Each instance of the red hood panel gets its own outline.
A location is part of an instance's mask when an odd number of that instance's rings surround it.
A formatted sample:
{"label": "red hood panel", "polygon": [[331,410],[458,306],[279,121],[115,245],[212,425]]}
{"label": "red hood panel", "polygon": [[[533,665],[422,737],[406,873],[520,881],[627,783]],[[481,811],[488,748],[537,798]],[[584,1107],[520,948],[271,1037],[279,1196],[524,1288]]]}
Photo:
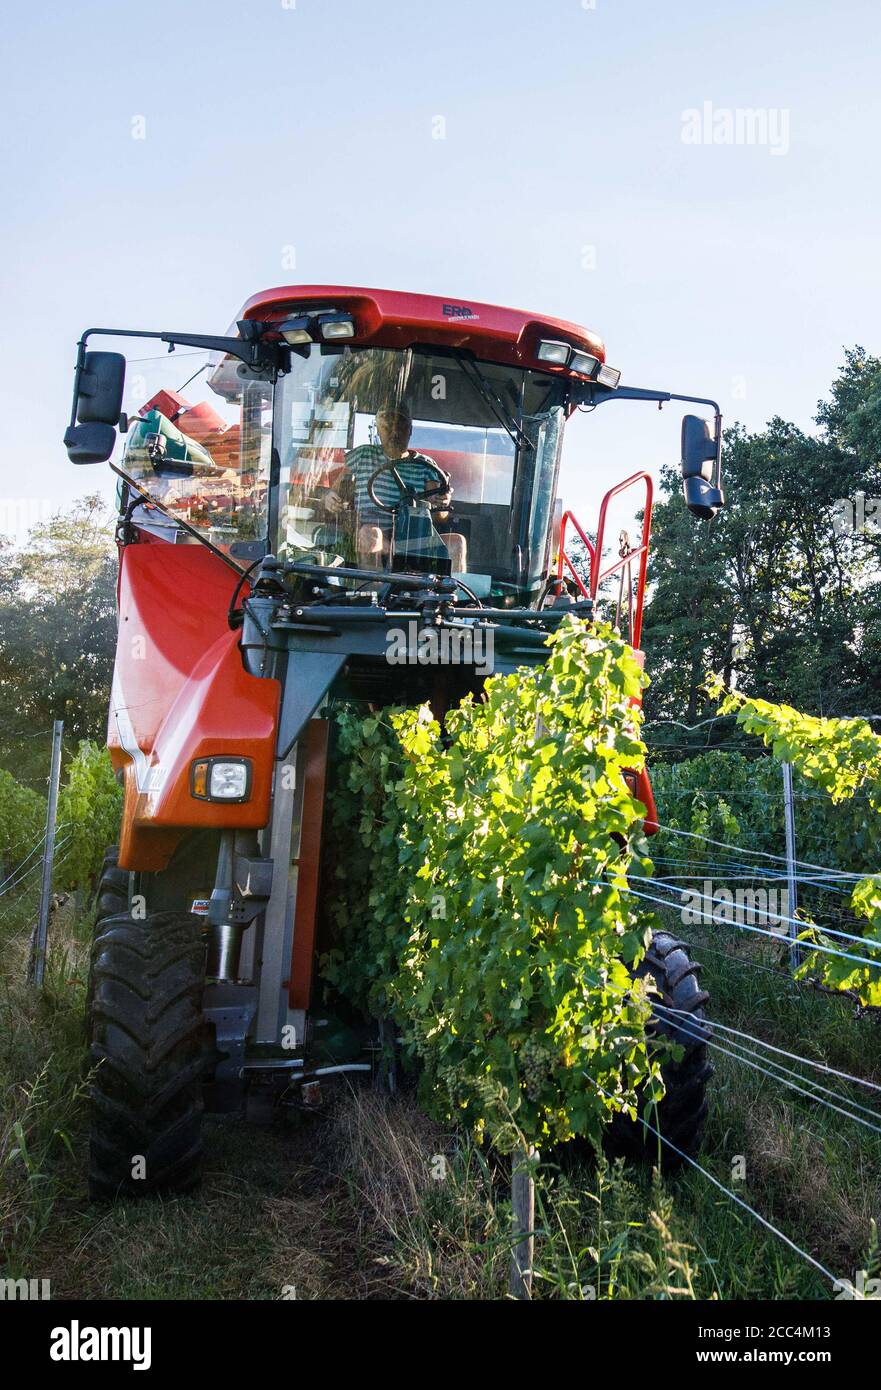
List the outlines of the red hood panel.
{"label": "red hood panel", "polygon": [[[187,828],[260,827],[268,821],[280,686],[276,680],[253,677],[244,670],[238,645],[240,635],[228,628],[227,613],[236,580],[232,571],[203,547],[156,542],[152,539],[124,547],[120,563],[118,643],[107,740],[115,766],[125,768],[125,801],[119,863],[125,868],[160,869]],[[251,758],[255,766],[251,801],[238,806],[200,801],[190,795],[190,768],[194,759],[223,753]]]}

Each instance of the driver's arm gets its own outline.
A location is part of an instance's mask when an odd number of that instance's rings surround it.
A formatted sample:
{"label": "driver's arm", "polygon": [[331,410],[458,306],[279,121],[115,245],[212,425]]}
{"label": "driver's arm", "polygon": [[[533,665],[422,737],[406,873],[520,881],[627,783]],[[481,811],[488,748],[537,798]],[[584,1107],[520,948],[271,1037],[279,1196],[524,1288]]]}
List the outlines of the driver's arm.
{"label": "driver's arm", "polygon": [[452,488],[450,474],[427,455],[423,455],[423,469],[424,485],[427,489],[432,483],[438,484],[441,478],[446,482],[446,489],[436,492],[428,499],[430,510],[444,511],[448,509],[452,500]]}
{"label": "driver's arm", "polygon": [[331,513],[335,515],[345,511],[351,510],[354,504],[355,482],[353,474],[346,467],[338,477],[333,487],[324,490],[323,497],[324,504]]}
{"label": "driver's arm", "polygon": [[351,465],[357,462],[359,450],[355,448],[346,454],[342,467],[337,476],[333,486],[323,490],[323,501],[328,511],[334,516],[353,509],[355,500],[355,474]]}

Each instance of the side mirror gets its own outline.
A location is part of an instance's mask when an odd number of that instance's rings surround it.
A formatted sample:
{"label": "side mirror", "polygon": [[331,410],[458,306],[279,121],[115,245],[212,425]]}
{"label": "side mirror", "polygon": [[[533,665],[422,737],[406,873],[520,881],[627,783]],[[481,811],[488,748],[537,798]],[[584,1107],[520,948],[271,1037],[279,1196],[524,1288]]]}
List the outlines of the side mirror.
{"label": "side mirror", "polygon": [[717,417],[716,434],[712,433],[708,421],[698,416],[685,415],[682,425],[681,466],[684,499],[692,514],[702,519],[711,519],[724,504],[724,496],[719,483],[719,470],[721,431],[721,417]]}
{"label": "side mirror", "polygon": [[107,461],[112,455],[116,440],[116,432],[111,425],[97,422],[83,424],[69,427],[65,432],[63,441],[66,447],[70,461],[77,465],[94,463]]}
{"label": "side mirror", "polygon": [[73,416],[64,437],[69,457],[74,464],[82,464],[106,461],[112,454],[116,437],[115,429],[120,417],[124,387],[126,362],[124,356],[116,352],[90,351],[84,353],[78,363],[75,380]]}

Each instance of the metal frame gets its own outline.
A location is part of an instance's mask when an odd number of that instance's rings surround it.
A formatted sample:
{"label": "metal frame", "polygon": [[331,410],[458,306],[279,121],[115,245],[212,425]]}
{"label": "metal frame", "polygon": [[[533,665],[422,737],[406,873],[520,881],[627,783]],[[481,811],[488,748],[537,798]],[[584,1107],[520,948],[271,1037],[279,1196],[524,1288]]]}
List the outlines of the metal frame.
{"label": "metal frame", "polygon": [[[273,882],[269,900],[264,911],[257,948],[259,968],[257,1010],[254,1042],[280,1046],[283,1027],[289,1023],[294,1025],[298,1046],[302,1044],[305,1027],[305,1014],[301,1010],[291,1016],[288,998],[289,974],[298,883],[298,859],[305,783],[302,744],[298,744],[276,760],[271,822],[265,833],[264,852],[273,862]],[[285,771],[293,767],[292,786],[286,786]]]}
{"label": "metal frame", "polygon": [[[649,472],[641,471],[617,484],[606,493],[601,502],[595,542],[591,542],[571,511],[564,512],[561,522],[559,549],[557,563],[557,579],[562,580],[566,565],[583,595],[595,601],[600,584],[614,573],[626,570],[630,575],[633,562],[639,557],[636,599],[628,604],[630,623],[630,645],[636,649],[640,643],[652,513],[654,484]],[[640,482],[645,484],[646,496],[640,545],[631,549],[606,568],[601,568],[606,517],[610,500]],[[588,551],[590,562],[590,588],[585,586],[565,551],[566,528],[571,522]]]}

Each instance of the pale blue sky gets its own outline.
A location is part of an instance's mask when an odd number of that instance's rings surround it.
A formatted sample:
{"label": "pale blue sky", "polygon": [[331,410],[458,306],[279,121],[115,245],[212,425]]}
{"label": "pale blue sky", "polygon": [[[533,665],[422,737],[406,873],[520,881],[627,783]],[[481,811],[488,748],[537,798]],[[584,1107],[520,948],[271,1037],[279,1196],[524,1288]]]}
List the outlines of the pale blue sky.
{"label": "pale blue sky", "polygon": [[[575,320],[599,332],[626,382],[719,397],[727,416],[757,428],[775,412],[808,426],[848,343],[881,351],[881,257],[878,252],[881,10],[873,0],[699,0],[667,4],[641,0],[415,0],[153,0],[148,4],[15,5],[4,18],[2,296],[4,517],[14,518],[16,498],[43,510],[110,481],[106,468],[73,469],[62,448],[76,336],[89,324],[222,332],[251,292],[279,283],[353,283],[433,292],[533,309]],[[678,415],[624,403],[576,422],[564,463],[564,497],[584,510],[615,477],[677,456]],[[683,144],[682,112],[704,104],[788,112],[788,153],[759,145]],[[446,119],[446,139],[431,138],[436,116]],[[136,117],[146,120],[146,139],[131,138]],[[292,246],[297,269],[283,267]]]}

